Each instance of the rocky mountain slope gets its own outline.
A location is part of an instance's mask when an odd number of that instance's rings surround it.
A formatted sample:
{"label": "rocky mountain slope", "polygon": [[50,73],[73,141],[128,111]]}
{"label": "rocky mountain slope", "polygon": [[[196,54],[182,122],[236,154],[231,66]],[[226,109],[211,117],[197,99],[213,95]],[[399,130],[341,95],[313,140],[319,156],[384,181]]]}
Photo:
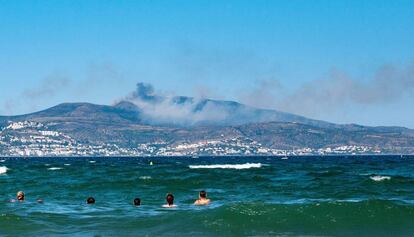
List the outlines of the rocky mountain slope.
{"label": "rocky mountain slope", "polygon": [[210,100],[200,100],[195,103],[191,97],[175,97],[172,101],[175,107],[191,105],[192,116],[213,110],[226,115],[220,119],[212,120],[200,118],[196,121],[182,122],[163,120],[148,120],[147,111],[130,101],[122,101],[113,106],[99,105],[87,103],[66,103],[38,112],[27,115],[0,117],[0,155],[170,155],[249,155],[253,154],[272,155],[297,154],[328,154],[393,153],[414,154],[414,130],[398,127],[371,127],[355,125],[339,125],[276,111],[256,109],[234,102]]}

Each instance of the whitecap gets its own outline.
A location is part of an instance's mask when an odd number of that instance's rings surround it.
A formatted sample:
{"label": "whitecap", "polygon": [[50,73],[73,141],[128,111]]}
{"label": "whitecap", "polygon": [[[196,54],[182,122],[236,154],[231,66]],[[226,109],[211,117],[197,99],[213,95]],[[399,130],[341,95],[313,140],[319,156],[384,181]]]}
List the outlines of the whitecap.
{"label": "whitecap", "polygon": [[64,168],[59,167],[51,167],[47,169],[50,170],[60,170]]}
{"label": "whitecap", "polygon": [[152,179],[152,177],[150,176],[140,176],[139,179],[145,180]]}
{"label": "whitecap", "polygon": [[7,172],[8,168],[5,166],[0,166],[0,174],[5,174]]}
{"label": "whitecap", "polygon": [[0,160],[1,163],[2,161],[2,163],[6,161],[3,159],[4,160]]}
{"label": "whitecap", "polygon": [[189,165],[189,168],[192,169],[243,169],[258,168],[262,167],[262,164],[260,163],[246,163],[244,164],[223,164],[205,165]]}
{"label": "whitecap", "polygon": [[92,160],[90,161],[88,162],[90,163],[96,163],[96,161]]}
{"label": "whitecap", "polygon": [[351,198],[347,199],[340,199],[336,200],[336,202],[345,203],[356,203],[360,202],[365,201],[365,199],[357,198]]}
{"label": "whitecap", "polygon": [[64,164],[66,166],[70,166],[72,164],[66,164],[68,163]]}
{"label": "whitecap", "polygon": [[370,176],[370,179],[377,182],[386,180],[390,180],[391,178],[390,176],[386,176],[376,175],[374,176]]}

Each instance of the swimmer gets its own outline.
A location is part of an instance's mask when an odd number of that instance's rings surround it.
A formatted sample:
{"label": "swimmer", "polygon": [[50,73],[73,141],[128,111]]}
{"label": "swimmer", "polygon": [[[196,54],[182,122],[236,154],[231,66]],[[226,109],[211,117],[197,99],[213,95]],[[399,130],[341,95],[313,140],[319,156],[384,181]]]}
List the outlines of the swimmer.
{"label": "swimmer", "polygon": [[141,201],[140,198],[136,198],[133,200],[133,204],[136,206],[140,206],[141,205]]}
{"label": "swimmer", "polygon": [[[25,199],[25,195],[23,191],[19,191],[18,193],[17,191],[16,198],[17,199],[12,199],[8,202],[14,202],[12,203],[19,201],[19,202],[23,202]],[[39,203],[43,203],[43,199],[38,198],[36,201]]]}
{"label": "swimmer", "polygon": [[16,198],[17,200],[21,202],[24,201],[25,197],[25,195],[23,191],[19,191],[18,193],[17,191]]}
{"label": "swimmer", "polygon": [[87,200],[87,204],[95,204],[95,199],[92,197],[88,197]]}
{"label": "swimmer", "polygon": [[12,203],[19,201],[19,202],[23,202],[25,198],[25,195],[23,191],[19,191],[18,193],[17,191],[16,198],[17,199],[12,199],[8,202],[14,202]]}
{"label": "swimmer", "polygon": [[203,190],[199,192],[199,199],[194,202],[194,205],[208,205],[210,203],[210,199],[207,199],[207,193]]}
{"label": "swimmer", "polygon": [[177,206],[173,204],[174,200],[174,196],[170,193],[168,193],[166,197],[167,204],[164,204],[163,207],[166,208],[172,208],[177,207]]}

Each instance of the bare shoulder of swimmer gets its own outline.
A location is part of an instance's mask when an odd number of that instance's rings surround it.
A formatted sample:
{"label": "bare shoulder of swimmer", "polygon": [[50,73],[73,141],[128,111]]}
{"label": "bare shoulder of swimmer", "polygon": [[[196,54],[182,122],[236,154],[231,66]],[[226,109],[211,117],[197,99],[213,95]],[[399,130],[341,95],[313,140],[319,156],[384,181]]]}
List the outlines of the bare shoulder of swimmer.
{"label": "bare shoulder of swimmer", "polygon": [[194,205],[208,205],[210,203],[210,199],[199,199],[195,201]]}

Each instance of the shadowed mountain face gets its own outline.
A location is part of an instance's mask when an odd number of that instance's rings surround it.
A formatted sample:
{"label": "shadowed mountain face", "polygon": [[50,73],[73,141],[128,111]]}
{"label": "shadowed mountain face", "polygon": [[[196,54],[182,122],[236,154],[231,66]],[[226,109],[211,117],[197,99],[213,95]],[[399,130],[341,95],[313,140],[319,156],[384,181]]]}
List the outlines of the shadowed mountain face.
{"label": "shadowed mountain face", "polygon": [[120,103],[119,106],[114,106],[98,105],[87,103],[64,103],[39,112],[24,115],[0,117],[3,121],[11,120],[12,121],[22,121],[27,120],[41,122],[83,122],[106,123],[140,123],[139,112],[134,104],[127,103]]}
{"label": "shadowed mountain face", "polygon": [[[99,105],[87,103],[66,103],[38,112],[25,115],[0,117],[0,134],[3,140],[0,139],[0,153],[2,144],[10,144],[2,149],[9,150],[15,140],[24,137],[23,141],[27,140],[28,134],[42,133],[41,130],[56,131],[75,140],[68,140],[63,143],[55,141],[59,144],[71,144],[76,143],[97,145],[112,144],[122,148],[129,148],[138,147],[142,144],[162,144],[170,146],[178,146],[182,144],[192,144],[209,141],[220,141],[224,144],[235,139],[242,141],[249,141],[250,146],[259,144],[265,148],[289,150],[305,148],[319,149],[320,148],[346,146],[365,146],[377,149],[381,148],[387,153],[414,153],[414,131],[409,129],[398,127],[370,127],[355,125],[338,125],[326,122],[314,120],[291,114],[270,110],[266,110],[249,107],[235,102],[204,99],[198,100],[188,97],[174,97],[167,100],[159,97],[154,97],[148,102],[142,106],[134,101],[122,101],[113,106]],[[8,129],[12,123],[27,121],[43,124],[41,129],[32,126],[25,129]],[[183,114],[171,114],[171,121],[168,120],[168,112],[176,113],[178,111]],[[150,119],[160,113],[161,119]],[[186,115],[192,119],[186,120]]]}

